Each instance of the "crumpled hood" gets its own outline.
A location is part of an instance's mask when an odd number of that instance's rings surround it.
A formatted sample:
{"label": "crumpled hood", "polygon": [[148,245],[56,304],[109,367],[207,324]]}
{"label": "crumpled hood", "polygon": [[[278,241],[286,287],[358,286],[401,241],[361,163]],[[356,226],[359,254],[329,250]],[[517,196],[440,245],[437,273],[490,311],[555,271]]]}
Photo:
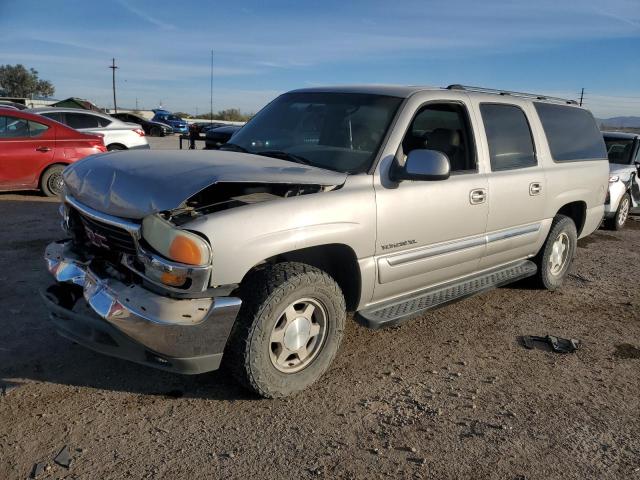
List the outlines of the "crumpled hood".
{"label": "crumpled hood", "polygon": [[88,157],[67,167],[63,173],[66,193],[87,206],[104,213],[128,219],[140,219],[152,213],[174,209],[194,195],[210,185],[223,182],[273,183],[306,185],[313,184],[326,186],[344,184],[347,174],[340,173],[273,158],[228,151],[186,151],[120,151]]}

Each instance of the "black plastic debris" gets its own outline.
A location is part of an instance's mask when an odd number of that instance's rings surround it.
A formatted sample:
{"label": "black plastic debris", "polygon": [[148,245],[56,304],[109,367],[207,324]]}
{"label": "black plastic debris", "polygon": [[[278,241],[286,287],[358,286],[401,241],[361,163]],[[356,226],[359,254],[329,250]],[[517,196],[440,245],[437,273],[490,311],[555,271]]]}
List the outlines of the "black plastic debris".
{"label": "black plastic debris", "polygon": [[580,348],[581,344],[580,340],[574,339],[569,339],[548,335],[543,337],[541,336],[526,335],[521,337],[522,342],[525,348],[530,349],[536,348],[536,344],[543,344],[549,346],[553,352],[560,353],[573,353]]}
{"label": "black plastic debris", "polygon": [[0,383],[0,397],[2,397],[6,396],[12,391],[18,388],[18,384],[8,383]]}
{"label": "black plastic debris", "polygon": [[35,479],[43,473],[46,467],[46,462],[39,462],[35,464],[34,465],[29,478],[34,479]]}
{"label": "black plastic debris", "polygon": [[67,446],[64,446],[62,449],[54,459],[54,462],[59,465],[68,469],[72,461],[72,459],[71,455]]}

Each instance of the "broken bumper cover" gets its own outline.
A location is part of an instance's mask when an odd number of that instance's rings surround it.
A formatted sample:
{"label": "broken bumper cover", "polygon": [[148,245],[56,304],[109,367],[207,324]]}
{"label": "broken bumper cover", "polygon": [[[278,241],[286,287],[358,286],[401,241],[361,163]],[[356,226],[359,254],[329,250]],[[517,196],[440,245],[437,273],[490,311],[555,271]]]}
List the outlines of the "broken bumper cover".
{"label": "broken bumper cover", "polygon": [[241,304],[240,298],[232,297],[177,299],[158,295],[137,285],[127,285],[111,277],[100,276],[66,249],[64,244],[54,243],[47,248],[45,256],[48,268],[58,283],[41,295],[50,311],[50,318],[62,336],[101,353],[169,371],[187,374],[198,374],[219,368],[225,346]]}

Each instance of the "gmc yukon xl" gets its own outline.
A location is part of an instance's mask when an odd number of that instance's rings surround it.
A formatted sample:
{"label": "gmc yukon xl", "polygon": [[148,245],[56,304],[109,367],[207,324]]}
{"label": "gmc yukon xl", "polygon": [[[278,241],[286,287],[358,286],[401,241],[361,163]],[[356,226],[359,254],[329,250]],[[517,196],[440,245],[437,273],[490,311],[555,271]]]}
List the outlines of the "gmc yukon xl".
{"label": "gmc yukon xl", "polygon": [[340,345],[348,311],[363,325],[374,329],[397,324],[431,309],[530,276],[540,287],[553,290],[561,285],[575,256],[577,240],[594,232],[603,219],[609,169],[604,142],[591,113],[570,101],[536,95],[453,85],[446,88],[379,86],[313,88],[287,92],[271,102],[218,151],[121,152],[92,156],[65,169],[61,215],[70,239],[50,244],[45,253],[47,265],[56,282],[43,293],[57,331],[65,337],[97,351],[169,371],[194,374],[226,367],[246,386],[264,397],[287,396],[313,383],[327,370]]}

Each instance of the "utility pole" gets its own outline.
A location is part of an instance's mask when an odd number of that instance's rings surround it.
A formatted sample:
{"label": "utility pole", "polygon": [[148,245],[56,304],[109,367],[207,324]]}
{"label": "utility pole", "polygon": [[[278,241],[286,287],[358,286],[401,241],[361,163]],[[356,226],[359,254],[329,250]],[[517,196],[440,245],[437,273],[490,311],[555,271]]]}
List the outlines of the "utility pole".
{"label": "utility pole", "polygon": [[210,83],[210,123],[213,123],[213,48],[211,51],[211,64]]}
{"label": "utility pole", "polygon": [[112,58],[112,65],[107,68],[113,69],[112,70],[112,80],[113,96],[114,110],[116,114],[117,112],[116,91],[115,76],[115,72],[118,67],[115,64],[115,58]]}
{"label": "utility pole", "polygon": [[584,92],[584,88],[582,88],[581,91],[579,105],[582,106],[583,104]]}
{"label": "utility pole", "polygon": [[137,96],[135,101],[136,105],[136,106],[135,108],[137,112],[139,110],[138,105],[138,100]]}

